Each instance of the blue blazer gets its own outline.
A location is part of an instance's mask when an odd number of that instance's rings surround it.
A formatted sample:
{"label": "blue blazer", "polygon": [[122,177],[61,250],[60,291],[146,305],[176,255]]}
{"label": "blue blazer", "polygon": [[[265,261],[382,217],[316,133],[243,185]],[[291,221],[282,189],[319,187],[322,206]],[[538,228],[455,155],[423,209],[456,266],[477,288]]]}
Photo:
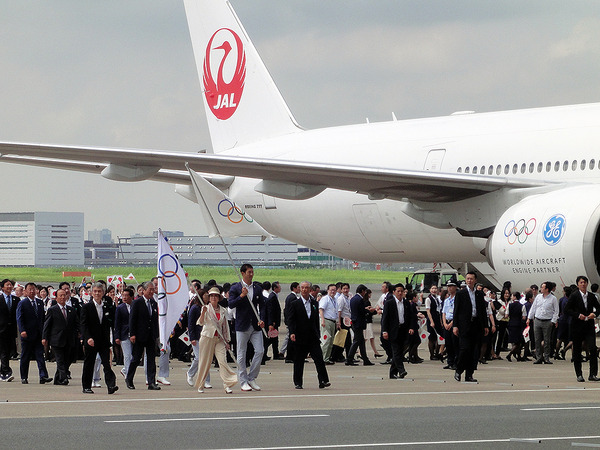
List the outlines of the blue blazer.
{"label": "blue blazer", "polygon": [[200,338],[200,334],[202,330],[202,326],[196,324],[201,314],[201,306],[195,304],[189,309],[188,316],[188,333],[190,341],[198,341]]}
{"label": "blue blazer", "polygon": [[17,305],[16,317],[19,333],[25,331],[27,334],[27,338],[21,338],[27,341],[32,341],[41,340],[45,315],[43,302],[39,299],[35,298],[35,302],[37,307],[37,314],[29,298],[23,298]]}
{"label": "blue blazer", "polygon": [[[243,283],[239,282],[232,285],[229,292],[229,307],[236,310],[235,331],[246,331],[252,326],[256,332],[260,330],[256,317],[246,297],[240,297]],[[267,315],[266,300],[262,293],[263,291],[261,284],[253,281],[253,295],[252,302],[259,312],[260,319],[267,324]]]}
{"label": "blue blazer", "polygon": [[116,307],[115,318],[114,339],[124,340],[128,340],[130,336],[129,333],[129,316],[130,314],[127,308],[127,303],[123,303]]}
{"label": "blue blazer", "polygon": [[352,325],[357,328],[362,330],[366,329],[366,318],[367,312],[365,308],[364,298],[357,294],[351,298],[350,303]]}

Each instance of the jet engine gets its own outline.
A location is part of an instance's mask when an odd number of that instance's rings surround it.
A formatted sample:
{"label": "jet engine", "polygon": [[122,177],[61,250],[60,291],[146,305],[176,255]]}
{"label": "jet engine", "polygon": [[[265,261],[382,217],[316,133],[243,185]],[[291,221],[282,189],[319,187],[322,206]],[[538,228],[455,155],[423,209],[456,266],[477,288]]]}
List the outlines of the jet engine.
{"label": "jet engine", "polygon": [[560,286],[575,283],[577,275],[587,275],[591,282],[600,282],[600,185],[579,185],[528,197],[506,210],[499,220],[492,235],[488,240],[486,251],[488,261],[495,270],[500,280],[512,282],[514,288],[520,289],[546,281],[554,281]]}

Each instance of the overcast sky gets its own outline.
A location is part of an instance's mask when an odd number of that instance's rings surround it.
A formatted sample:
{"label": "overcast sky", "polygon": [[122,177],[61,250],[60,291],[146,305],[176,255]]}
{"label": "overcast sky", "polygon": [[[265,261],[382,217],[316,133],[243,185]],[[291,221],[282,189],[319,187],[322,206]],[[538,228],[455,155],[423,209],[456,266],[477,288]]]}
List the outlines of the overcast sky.
{"label": "overcast sky", "polygon": [[[491,111],[600,101],[600,10],[596,1],[456,1],[239,0],[232,3],[300,125],[311,128],[390,119],[393,111],[399,119],[444,115],[460,110]],[[96,2],[76,0],[34,1],[2,1],[0,21],[0,141],[33,142],[73,145],[196,151],[210,146],[182,0],[107,0]],[[158,227],[194,234],[201,232],[201,219],[194,204],[175,194],[172,185],[154,182],[120,183],[67,171],[47,170],[0,163],[0,211],[84,211],[86,229],[111,228],[114,237],[155,231]]]}

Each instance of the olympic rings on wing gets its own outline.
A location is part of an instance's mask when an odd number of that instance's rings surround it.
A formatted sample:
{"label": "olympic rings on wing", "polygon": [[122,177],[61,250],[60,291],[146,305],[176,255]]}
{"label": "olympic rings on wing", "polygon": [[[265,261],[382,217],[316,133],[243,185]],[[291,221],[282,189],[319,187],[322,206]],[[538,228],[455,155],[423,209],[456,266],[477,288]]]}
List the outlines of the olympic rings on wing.
{"label": "olympic rings on wing", "polygon": [[[161,275],[162,275],[167,278],[174,276],[175,275],[168,276],[167,277],[166,272],[170,272],[174,274],[179,269],[179,265],[178,261],[173,255],[167,254],[162,254],[158,261],[158,269]],[[166,271],[167,270],[162,270],[161,264],[164,257],[170,257],[175,264],[175,266],[174,270]]]}
{"label": "olympic rings on wing", "polygon": [[517,221],[511,219],[506,225],[504,230],[504,234],[507,239],[509,244],[512,245],[517,241],[522,244],[526,242],[528,237],[533,233],[536,227],[537,223],[535,218],[531,218],[526,221],[526,220],[522,218]]}
{"label": "olympic rings on wing", "polygon": [[[226,217],[231,223],[237,224],[241,222],[245,219],[247,222],[252,223],[254,220],[248,217],[245,212],[229,199],[225,198],[219,202],[217,209],[218,213],[223,217]],[[222,206],[223,202],[227,204],[223,208],[227,208],[226,213],[223,211]],[[239,221],[235,214],[239,215]],[[228,208],[227,203],[229,206]]]}
{"label": "olympic rings on wing", "polygon": [[[172,271],[165,271],[165,278],[162,278],[161,279],[162,285],[166,295],[172,295],[177,293],[181,289],[182,283],[181,279],[177,274],[176,272]],[[165,279],[166,278],[170,278],[172,277],[176,277],[178,281],[178,286],[174,291],[170,292],[167,289],[167,287]],[[171,274],[171,275],[167,277],[167,273]]]}

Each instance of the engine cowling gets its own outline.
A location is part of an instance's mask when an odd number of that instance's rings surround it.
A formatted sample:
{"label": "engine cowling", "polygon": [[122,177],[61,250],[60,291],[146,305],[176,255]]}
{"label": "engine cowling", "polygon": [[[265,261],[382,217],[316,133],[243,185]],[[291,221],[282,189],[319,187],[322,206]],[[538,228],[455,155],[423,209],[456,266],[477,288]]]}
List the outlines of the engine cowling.
{"label": "engine cowling", "polygon": [[539,285],[542,281],[554,281],[559,286],[575,283],[577,275],[587,275],[591,282],[600,282],[599,268],[600,256],[600,185],[585,185],[566,188],[551,192],[532,196],[521,201],[510,208],[502,215],[488,241],[486,253],[490,264],[495,270],[499,279],[511,281],[515,289],[523,289],[534,283]]}

